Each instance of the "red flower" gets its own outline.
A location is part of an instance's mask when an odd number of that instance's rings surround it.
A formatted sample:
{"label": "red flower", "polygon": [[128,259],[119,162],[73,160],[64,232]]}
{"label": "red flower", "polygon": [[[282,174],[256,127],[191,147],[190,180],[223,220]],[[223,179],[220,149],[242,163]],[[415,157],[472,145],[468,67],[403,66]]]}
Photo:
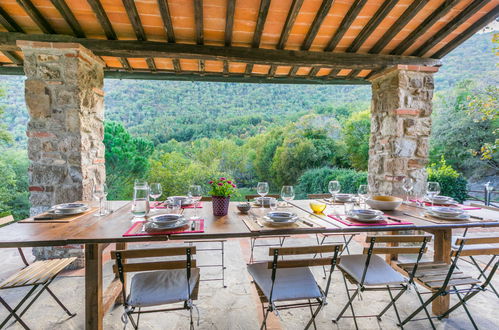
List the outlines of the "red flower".
{"label": "red flower", "polygon": [[209,181],[209,184],[213,184],[213,181]]}
{"label": "red flower", "polygon": [[232,187],[236,188],[237,186],[234,184],[232,184]]}
{"label": "red flower", "polygon": [[225,177],[221,177],[220,180],[223,181],[227,179]]}
{"label": "red flower", "polygon": [[227,181],[228,184],[232,184],[232,181]]}
{"label": "red flower", "polygon": [[224,184],[220,182],[220,183],[217,184],[220,186],[222,186]]}

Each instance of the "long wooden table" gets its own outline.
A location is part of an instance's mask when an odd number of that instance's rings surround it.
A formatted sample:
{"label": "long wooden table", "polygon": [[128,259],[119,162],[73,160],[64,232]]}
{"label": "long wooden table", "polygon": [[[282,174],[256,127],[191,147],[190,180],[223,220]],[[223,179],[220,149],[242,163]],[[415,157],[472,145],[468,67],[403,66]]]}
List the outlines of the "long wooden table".
{"label": "long wooden table", "polygon": [[[96,217],[90,214],[68,223],[16,223],[0,228],[0,248],[48,246],[61,246],[71,244],[84,244],[85,251],[85,329],[103,329],[103,315],[121,295],[121,284],[117,278],[104,290],[102,282],[102,251],[111,243],[116,243],[118,249],[125,249],[128,242],[146,242],[155,241],[234,238],[274,235],[293,235],[309,233],[357,233],[382,231],[421,230],[434,234],[434,260],[450,263],[450,257],[452,230],[459,228],[484,227],[499,227],[499,212],[484,209],[467,211],[473,215],[482,217],[486,220],[467,222],[457,221],[452,223],[438,224],[420,218],[404,215],[405,212],[412,214],[421,213],[421,209],[403,205],[398,210],[388,213],[394,216],[406,219],[414,224],[411,225],[371,226],[361,227],[345,226],[325,217],[310,216],[306,211],[309,201],[293,201],[292,209],[301,216],[308,217],[308,221],[317,224],[321,228],[276,228],[275,230],[251,231],[242,220],[244,216],[237,211],[236,203],[231,203],[228,215],[223,217],[213,217],[211,203],[204,201],[204,207],[197,210],[206,223],[204,233],[188,234],[123,237],[123,235],[131,225],[131,203],[126,201],[111,202],[113,213],[103,217]],[[432,306],[434,314],[439,314],[447,310],[449,305],[449,296],[436,300]],[[184,209],[186,216],[192,215],[193,209]],[[331,211],[329,206],[325,213]]]}

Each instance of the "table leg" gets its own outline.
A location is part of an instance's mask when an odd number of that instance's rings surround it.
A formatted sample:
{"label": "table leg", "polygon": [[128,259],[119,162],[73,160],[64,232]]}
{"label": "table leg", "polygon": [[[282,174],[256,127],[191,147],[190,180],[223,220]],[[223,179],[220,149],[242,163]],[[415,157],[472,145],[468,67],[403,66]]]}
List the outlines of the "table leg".
{"label": "table leg", "polygon": [[[127,243],[125,242],[119,242],[121,243],[116,243],[116,250],[126,250],[127,248]],[[120,303],[120,304],[124,303],[122,294],[119,294],[116,299],[116,303]],[[123,274],[124,280],[124,284],[123,288],[125,291],[125,295],[126,293],[126,287],[127,289],[126,282],[126,273]],[[119,277],[116,273],[115,278],[115,279],[119,279]],[[126,263],[126,260],[123,260],[123,263]]]}
{"label": "table leg", "polygon": [[[451,228],[431,231],[434,235],[434,262],[444,262],[448,264],[452,263],[450,255],[451,251],[452,232]],[[450,295],[437,297],[432,304],[432,311],[434,315],[440,315],[449,309],[450,301]]]}
{"label": "table leg", "polygon": [[102,249],[100,244],[85,244],[85,329],[90,330],[99,330],[103,329],[103,315],[102,292]]}

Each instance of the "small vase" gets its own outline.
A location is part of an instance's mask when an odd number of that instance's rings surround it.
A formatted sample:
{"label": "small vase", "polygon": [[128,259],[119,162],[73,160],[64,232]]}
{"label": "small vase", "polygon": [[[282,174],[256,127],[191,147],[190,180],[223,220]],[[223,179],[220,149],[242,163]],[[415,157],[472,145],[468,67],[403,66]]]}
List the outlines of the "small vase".
{"label": "small vase", "polygon": [[230,198],[231,197],[217,196],[212,196],[213,215],[216,216],[223,216],[227,215],[229,206]]}

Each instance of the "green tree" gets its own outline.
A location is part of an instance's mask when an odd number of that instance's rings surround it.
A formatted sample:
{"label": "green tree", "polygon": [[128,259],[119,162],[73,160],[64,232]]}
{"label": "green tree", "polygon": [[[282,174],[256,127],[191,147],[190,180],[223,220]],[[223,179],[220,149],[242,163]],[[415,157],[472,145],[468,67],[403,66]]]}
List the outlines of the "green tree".
{"label": "green tree", "polygon": [[351,166],[357,170],[361,170],[363,171],[367,170],[369,154],[369,144],[371,121],[371,117],[369,109],[364,111],[355,113],[350,116],[346,121],[343,128],[343,141],[345,145],[345,153],[349,159]]}
{"label": "green tree", "polygon": [[[12,142],[12,138],[7,129],[6,125],[2,123],[1,125],[0,123],[0,145],[5,144]],[[5,98],[5,90],[2,88],[0,88],[0,100],[4,98]],[[0,118],[2,118],[4,113],[4,108],[0,104]]]}
{"label": "green tree", "polygon": [[0,186],[0,214],[12,214],[16,220],[25,218],[29,216],[29,210],[28,173],[28,160],[26,151],[18,151],[10,149],[1,150],[2,157],[0,160],[0,182],[3,182]]}

